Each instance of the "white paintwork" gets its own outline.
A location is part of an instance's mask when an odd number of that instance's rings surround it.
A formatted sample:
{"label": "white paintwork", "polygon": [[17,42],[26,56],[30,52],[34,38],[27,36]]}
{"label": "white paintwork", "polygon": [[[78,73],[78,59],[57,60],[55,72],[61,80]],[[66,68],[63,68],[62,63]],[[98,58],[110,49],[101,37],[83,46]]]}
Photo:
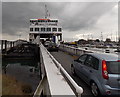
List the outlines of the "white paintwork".
{"label": "white paintwork", "polygon": [[[41,19],[42,20],[46,20],[43,22],[38,21],[39,19],[30,19],[30,24],[29,29],[30,29],[29,36],[30,41],[34,41],[36,36],[35,34],[40,34],[38,35],[44,34],[48,34],[48,37],[45,36],[47,38],[51,38],[49,37],[53,38],[51,37],[55,35],[57,36],[61,36],[62,34],[62,28],[59,23],[58,20],[59,19]],[[45,28],[45,32],[44,30],[41,30],[41,28]],[[51,30],[48,30],[47,32],[47,28],[51,28]],[[35,30],[35,28],[38,28],[40,30]],[[44,38],[44,36],[42,36],[39,38]],[[54,28],[56,28],[55,32],[54,30],[53,27]],[[59,28],[61,28],[61,31],[59,31]],[[31,22],[32,20],[35,22]],[[52,21],[54,22],[49,22]],[[31,29],[32,27],[32,31]],[[49,20],[51,21],[48,21]],[[58,22],[55,22],[56,21]],[[61,39],[62,41],[62,38]]]}
{"label": "white paintwork", "polygon": [[51,95],[75,95],[73,91],[70,87],[68,83],[66,81],[62,75],[59,71],[55,64],[48,54],[46,50],[43,46],[42,44],[41,47],[41,52],[42,50],[41,54],[42,52],[43,61],[45,69],[48,82],[49,86],[49,88]]}
{"label": "white paintwork", "polygon": [[62,34],[62,32],[45,32],[35,31],[33,32],[29,32],[34,34],[36,33],[37,34]]}
{"label": "white paintwork", "polygon": [[40,43],[40,36],[37,36],[35,40],[34,39],[34,43],[36,43],[36,44]]}
{"label": "white paintwork", "polygon": [[56,63],[59,70],[60,71],[61,70],[68,79],[72,85],[73,85],[76,90],[76,92],[79,94],[77,95],[81,95],[83,92],[83,91],[82,87],[78,86],[77,84],[71,77],[65,70],[57,60],[48,52],[48,53],[55,63]]}

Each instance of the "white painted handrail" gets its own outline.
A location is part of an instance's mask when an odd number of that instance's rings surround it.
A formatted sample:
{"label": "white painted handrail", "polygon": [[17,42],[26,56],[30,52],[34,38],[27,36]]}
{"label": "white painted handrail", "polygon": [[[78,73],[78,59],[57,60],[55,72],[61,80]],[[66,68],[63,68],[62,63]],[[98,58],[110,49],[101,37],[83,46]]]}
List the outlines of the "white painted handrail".
{"label": "white painted handrail", "polygon": [[75,88],[78,95],[81,95],[83,92],[83,88],[79,86],[78,85],[71,77],[65,70],[57,60],[46,50],[49,55],[56,64],[59,70],[63,72],[64,74],[74,87]]}
{"label": "white painted handrail", "polygon": [[[69,84],[68,84],[66,80],[63,80],[64,78],[62,74],[58,69],[55,63],[49,54],[49,53],[45,47],[41,44],[40,47],[42,52],[41,53],[41,54],[43,58],[43,62],[46,74],[48,85],[49,86],[44,88],[48,88],[50,92],[49,96],[50,95],[52,96],[57,95],[75,95],[75,94],[72,89],[71,89]],[[66,88],[65,89],[65,90],[62,89]]]}
{"label": "white painted handrail", "polygon": [[44,88],[46,82],[45,81],[47,80],[45,76],[44,76],[42,80],[40,82],[35,92],[34,93],[33,97],[39,97],[36,95],[41,95],[42,93],[43,88]]}
{"label": "white painted handrail", "polygon": [[[42,81],[42,83],[41,81],[37,88],[35,92],[33,97],[34,97],[38,96],[37,97],[41,95],[43,89],[43,96],[44,94],[47,95],[52,95],[50,96],[59,95],[73,95],[73,97],[75,97],[75,95],[81,97],[82,92],[83,94],[83,89],[79,86],[77,84],[65,70],[61,65],[47,50],[41,43],[40,45],[41,55],[43,63],[42,61],[42,63],[44,66],[45,72],[44,70],[46,78],[46,82]],[[70,83],[73,86],[76,92],[74,93],[71,87],[70,88]],[[69,84],[66,80],[62,80],[66,77],[69,82]],[[66,90],[63,90],[64,89]]]}

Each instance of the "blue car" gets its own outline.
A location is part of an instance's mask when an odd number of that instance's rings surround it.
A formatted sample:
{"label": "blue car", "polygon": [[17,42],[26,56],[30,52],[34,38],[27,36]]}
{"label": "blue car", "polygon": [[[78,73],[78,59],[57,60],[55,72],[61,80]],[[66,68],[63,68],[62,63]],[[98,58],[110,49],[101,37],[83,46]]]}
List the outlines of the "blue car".
{"label": "blue car", "polygon": [[75,59],[71,65],[71,71],[73,75],[77,75],[82,79],[89,85],[90,85],[92,94],[97,97],[98,96],[103,95],[120,96],[120,60],[119,55],[115,54],[101,53],[86,53],[88,54],[84,54],[80,56],[76,61]]}

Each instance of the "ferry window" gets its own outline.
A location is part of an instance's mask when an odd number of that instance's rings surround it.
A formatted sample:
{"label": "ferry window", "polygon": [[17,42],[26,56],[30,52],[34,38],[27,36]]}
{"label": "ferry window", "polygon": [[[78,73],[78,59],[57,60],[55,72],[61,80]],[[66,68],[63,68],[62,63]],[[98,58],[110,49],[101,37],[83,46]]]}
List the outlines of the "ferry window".
{"label": "ferry window", "polygon": [[47,28],[47,31],[51,31],[51,28]]}
{"label": "ferry window", "polygon": [[33,31],[33,28],[30,28],[30,31]]}
{"label": "ferry window", "polygon": [[44,32],[45,30],[45,28],[40,28],[42,29],[40,30]]}
{"label": "ferry window", "polygon": [[52,28],[52,31],[57,31],[57,28]]}
{"label": "ferry window", "polygon": [[63,30],[60,28],[58,28],[58,32],[61,32]]}
{"label": "ferry window", "polygon": [[35,28],[35,31],[39,31],[39,28]]}
{"label": "ferry window", "polygon": [[39,28],[39,31],[41,31],[41,28]]}

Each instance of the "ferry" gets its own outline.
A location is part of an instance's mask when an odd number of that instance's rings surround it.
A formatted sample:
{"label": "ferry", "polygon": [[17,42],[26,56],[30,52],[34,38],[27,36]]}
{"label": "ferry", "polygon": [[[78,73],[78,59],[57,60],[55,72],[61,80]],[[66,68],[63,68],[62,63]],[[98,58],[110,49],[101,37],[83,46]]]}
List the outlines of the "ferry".
{"label": "ferry", "polygon": [[43,38],[46,42],[46,40],[50,40],[56,43],[62,41],[62,28],[59,23],[59,20],[57,19],[51,19],[49,15],[48,17],[48,10],[46,10],[46,13],[45,18],[35,19],[30,19],[30,25],[29,29],[30,31],[29,36],[29,40],[30,42],[34,42],[38,35],[39,36],[40,36],[41,41]]}

